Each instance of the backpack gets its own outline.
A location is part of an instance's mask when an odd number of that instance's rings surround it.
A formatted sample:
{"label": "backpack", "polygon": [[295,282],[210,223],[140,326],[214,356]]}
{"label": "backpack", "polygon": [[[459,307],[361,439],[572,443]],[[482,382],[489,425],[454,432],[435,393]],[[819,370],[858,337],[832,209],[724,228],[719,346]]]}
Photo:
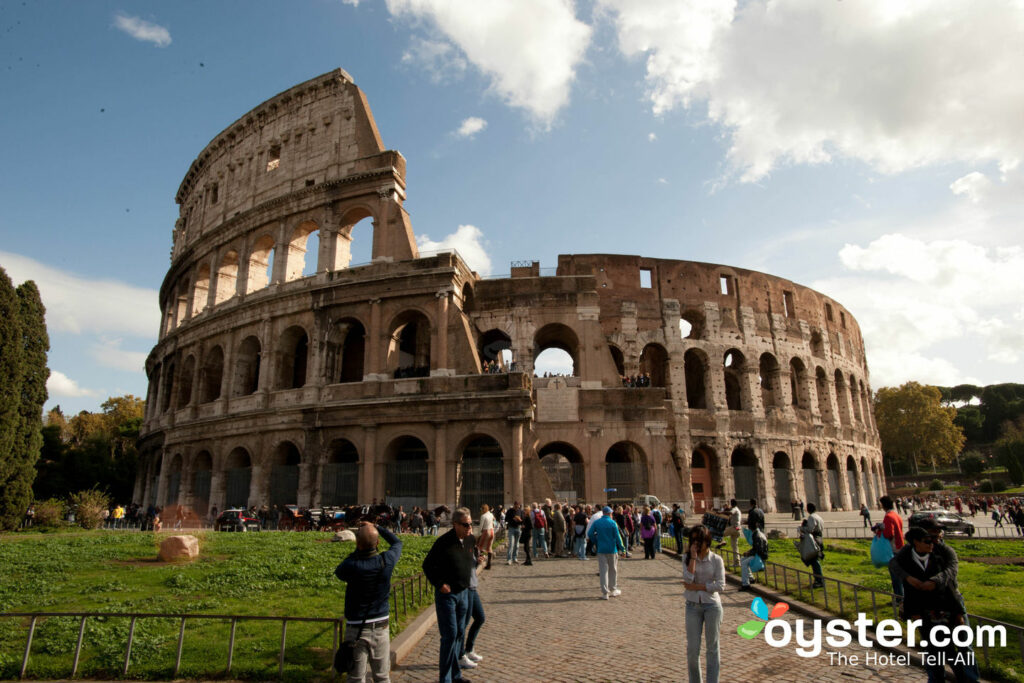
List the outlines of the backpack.
{"label": "backpack", "polygon": [[534,528],[542,529],[546,527],[546,521],[543,512],[538,512],[534,518]]}

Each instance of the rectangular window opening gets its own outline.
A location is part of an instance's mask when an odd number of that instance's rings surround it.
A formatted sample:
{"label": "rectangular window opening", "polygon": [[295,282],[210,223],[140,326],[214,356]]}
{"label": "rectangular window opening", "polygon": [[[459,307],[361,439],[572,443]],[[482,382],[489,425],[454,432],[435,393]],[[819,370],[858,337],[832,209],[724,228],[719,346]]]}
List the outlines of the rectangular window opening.
{"label": "rectangular window opening", "polygon": [[640,286],[645,289],[652,288],[652,271],[649,269],[640,269]]}
{"label": "rectangular window opening", "polygon": [[841,327],[845,329],[846,327],[846,322],[845,313],[841,311],[840,310],[840,315]]}
{"label": "rectangular window opening", "polygon": [[280,165],[281,147],[277,145],[270,148],[266,169],[267,172],[277,169]]}
{"label": "rectangular window opening", "polygon": [[305,186],[307,187],[311,187],[315,184],[315,180],[311,179],[307,179],[305,182]]}
{"label": "rectangular window opening", "polygon": [[834,321],[833,309],[830,303],[826,303],[825,305],[826,317],[828,322]]}
{"label": "rectangular window opening", "polygon": [[210,191],[210,203],[215,205],[218,201],[219,197],[219,187],[216,183],[211,186]]}
{"label": "rectangular window opening", "polygon": [[729,276],[725,275],[720,275],[720,293],[723,295],[728,295],[732,293],[732,289],[731,280]]}
{"label": "rectangular window opening", "polygon": [[795,318],[795,310],[794,297],[792,291],[784,291],[783,301],[784,305],[785,314],[787,318]]}

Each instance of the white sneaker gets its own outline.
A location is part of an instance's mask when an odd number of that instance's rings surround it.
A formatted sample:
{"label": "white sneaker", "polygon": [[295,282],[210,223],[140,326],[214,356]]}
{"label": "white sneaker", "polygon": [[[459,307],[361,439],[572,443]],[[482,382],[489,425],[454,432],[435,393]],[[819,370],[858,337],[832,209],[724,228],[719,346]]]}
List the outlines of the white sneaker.
{"label": "white sneaker", "polygon": [[613,597],[617,597],[621,595],[621,590],[617,589],[615,589],[609,594]]}
{"label": "white sneaker", "polygon": [[602,594],[601,599],[605,600],[609,600],[609,594],[605,593],[606,594]]}
{"label": "white sneaker", "polygon": [[467,656],[469,655],[463,655],[459,660],[459,666],[462,668],[475,668],[479,665]]}
{"label": "white sneaker", "polygon": [[483,657],[474,651],[470,651],[466,656],[473,661],[476,662],[482,661]]}
{"label": "white sneaker", "polygon": [[513,562],[512,560],[507,560],[507,565],[510,566],[514,563]]}

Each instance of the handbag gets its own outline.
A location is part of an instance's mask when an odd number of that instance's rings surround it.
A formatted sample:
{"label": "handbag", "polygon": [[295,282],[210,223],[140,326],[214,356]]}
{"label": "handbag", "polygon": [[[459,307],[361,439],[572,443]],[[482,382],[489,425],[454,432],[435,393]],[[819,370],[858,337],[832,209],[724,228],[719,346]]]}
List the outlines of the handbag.
{"label": "handbag", "polygon": [[870,548],[870,555],[873,565],[877,568],[886,567],[894,555],[891,542],[879,533],[875,535]]}
{"label": "handbag", "polygon": [[820,554],[820,547],[812,533],[806,533],[796,544],[802,560],[806,565],[818,559]]}
{"label": "handbag", "polygon": [[[351,641],[343,639],[334,655],[334,669],[340,674],[348,674],[354,660],[355,647],[365,626],[366,621],[371,605],[369,602],[364,611],[359,627],[356,638]],[[378,578],[383,574],[384,564],[382,560]]]}

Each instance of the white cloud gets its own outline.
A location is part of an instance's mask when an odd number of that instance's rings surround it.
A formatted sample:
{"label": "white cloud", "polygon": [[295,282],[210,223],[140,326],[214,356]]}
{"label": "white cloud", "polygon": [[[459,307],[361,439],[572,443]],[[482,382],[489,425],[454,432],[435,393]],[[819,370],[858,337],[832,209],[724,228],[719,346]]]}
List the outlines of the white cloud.
{"label": "white cloud", "polygon": [[956,195],[965,195],[971,202],[976,204],[980,202],[987,189],[991,186],[991,183],[985,175],[976,171],[968,174],[954,181],[950,186],[951,191]]}
{"label": "white cloud", "polygon": [[458,226],[457,230],[439,241],[432,241],[426,233],[418,236],[417,243],[420,254],[455,249],[473,270],[482,275],[490,275],[492,268],[491,261],[482,243],[483,234],[481,230],[475,226],[466,224]]}
{"label": "white cloud", "polygon": [[114,18],[114,26],[123,32],[140,41],[152,43],[158,47],[165,47],[171,44],[172,40],[169,31],[164,27],[144,20],[138,17],[116,14]]}
{"label": "white cloud", "polygon": [[356,7],[358,7],[360,0],[342,0],[342,3]]}
{"label": "white cloud", "polygon": [[448,42],[428,40],[414,37],[409,47],[402,55],[402,62],[408,65],[417,66],[428,71],[432,82],[439,83],[449,80],[456,80],[463,75],[467,67],[467,62],[458,50]]}
{"label": "white cloud", "polygon": [[1024,29],[1024,4],[1015,0],[992,0],[983,11],[958,0],[824,2],[817,0],[752,0],[740,4],[729,0],[598,0],[598,6],[614,19],[620,49],[626,56],[645,56],[649,100],[655,113],[663,114],[679,107],[706,106],[707,117],[727,131],[730,166],[746,181],[758,180],[783,163],[812,164],[827,162],[838,156],[861,160],[886,173],[947,161],[996,162],[1004,172],[1017,167],[1024,156],[1024,133],[1019,114],[1024,107],[1024,82],[1016,76],[1024,69],[1024,52],[1015,47]]}
{"label": "white cloud", "polygon": [[487,125],[487,121],[479,117],[468,117],[463,121],[458,129],[455,133],[458,137],[468,138],[472,139],[476,134],[484,130]]}
{"label": "white cloud", "polygon": [[658,183],[661,184],[667,185],[669,184],[668,180],[662,177],[658,178]]}
{"label": "white cloud", "polygon": [[658,139],[655,133],[652,132],[648,134],[648,138],[649,142],[654,142]]}
{"label": "white cloud", "polygon": [[46,386],[50,398],[57,397],[87,397],[96,396],[97,392],[79,386],[76,382],[57,370],[51,370]]}
{"label": "white cloud", "polygon": [[1024,343],[1024,277],[1024,249],[1016,246],[988,249],[963,240],[941,240],[925,241],[894,233],[884,235],[864,247],[846,244],[839,253],[840,261],[849,274],[813,283],[812,287],[838,299],[857,316],[869,355],[875,386],[890,385],[911,379],[946,384],[968,381],[936,347],[940,344],[956,344],[974,354],[982,353],[991,361],[1010,365],[1021,360]]}
{"label": "white cloud", "polygon": [[98,332],[152,338],[157,335],[160,317],[157,291],[133,286],[112,280],[91,280],[40,263],[32,259],[13,253],[0,251],[0,263],[16,283],[31,279],[36,282],[46,309],[46,320],[49,330],[73,333]]}
{"label": "white cloud", "polygon": [[570,89],[576,70],[590,42],[591,28],[576,19],[572,0],[386,0],[387,9],[394,16],[423,21],[441,33],[446,41],[457,46],[465,58],[489,78],[492,90],[509,105],[524,109],[543,127],[550,127],[560,109],[568,103]]}
{"label": "white cloud", "polygon": [[123,340],[119,338],[111,339],[103,338],[89,349],[89,354],[99,365],[128,372],[144,372],[145,363],[148,353],[144,352],[128,351],[121,348]]}

